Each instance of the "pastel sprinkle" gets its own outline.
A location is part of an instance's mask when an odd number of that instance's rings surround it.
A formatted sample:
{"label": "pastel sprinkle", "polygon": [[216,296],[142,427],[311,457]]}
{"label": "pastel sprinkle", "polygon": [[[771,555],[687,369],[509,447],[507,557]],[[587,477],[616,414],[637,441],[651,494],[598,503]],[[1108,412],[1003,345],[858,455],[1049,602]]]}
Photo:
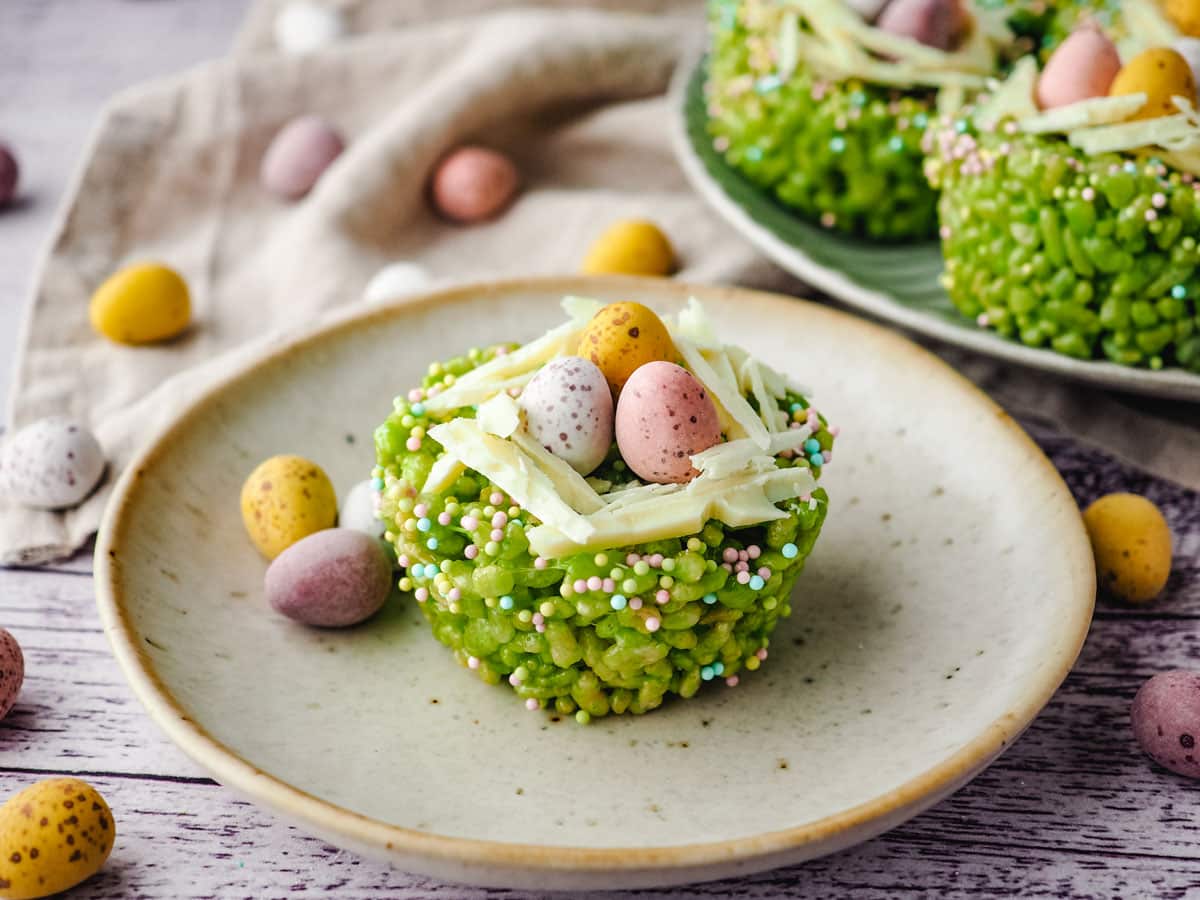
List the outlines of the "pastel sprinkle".
{"label": "pastel sprinkle", "polygon": [[590,576],[586,582],[586,590],[597,591],[602,590],[603,584],[603,580],[598,576]]}
{"label": "pastel sprinkle", "polygon": [[612,596],[610,603],[614,610],[621,610],[625,608],[628,602],[626,597],[620,594],[616,594]]}
{"label": "pastel sprinkle", "polygon": [[738,584],[745,585],[750,581],[750,574],[746,571],[739,571],[736,575],[736,580]]}
{"label": "pastel sprinkle", "polygon": [[1171,292],[1171,296],[1176,299],[1185,299],[1187,295],[1187,289],[1185,285],[1179,284],[1172,287]]}
{"label": "pastel sprinkle", "polygon": [[752,544],[747,548],[746,553],[748,560],[757,560],[761,555],[762,551],[760,545]]}
{"label": "pastel sprinkle", "polygon": [[423,603],[427,601],[429,596],[429,592],[427,588],[423,587],[418,587],[414,593],[414,597],[419,603]]}
{"label": "pastel sprinkle", "polygon": [[575,714],[575,719],[578,724],[583,725],[589,724],[591,720],[590,714],[585,710],[580,709]]}
{"label": "pastel sprinkle", "polygon": [[534,698],[530,698],[525,701],[525,706],[527,710],[531,711],[535,711],[540,708],[540,704],[538,700]]}
{"label": "pastel sprinkle", "polygon": [[726,679],[726,685],[731,688],[738,686],[739,682],[739,678],[736,674]]}
{"label": "pastel sprinkle", "polygon": [[498,511],[493,516],[491,522],[492,527],[497,529],[502,528],[508,523],[508,517],[503,511]]}
{"label": "pastel sprinkle", "polygon": [[539,625],[543,625],[545,621],[545,617],[539,612],[532,615],[532,621],[535,626]]}
{"label": "pastel sprinkle", "polygon": [[498,505],[502,503],[504,498],[502,494],[498,492],[494,492],[489,496],[489,501],[493,506]]}
{"label": "pastel sprinkle", "polygon": [[634,596],[629,601],[629,608],[633,610],[639,610],[643,607],[643,602],[640,597]]}
{"label": "pastel sprinkle", "polygon": [[427,532],[432,528],[432,523],[428,517],[421,517],[417,523],[417,529],[422,532]]}
{"label": "pastel sprinkle", "polygon": [[759,660],[764,661],[768,658],[768,652],[765,647],[758,650],[755,655]]}
{"label": "pastel sprinkle", "polygon": [[422,443],[420,439],[415,437],[409,437],[406,442],[406,448],[411,452],[415,452],[421,449]]}
{"label": "pastel sprinkle", "polygon": [[469,544],[464,550],[464,555],[467,560],[474,560],[479,555],[479,548],[473,544]]}
{"label": "pastel sprinkle", "polygon": [[470,656],[468,659],[467,664],[470,669],[478,669],[480,665],[480,660],[474,656]]}
{"label": "pastel sprinkle", "polygon": [[723,553],[723,560],[728,563],[732,563],[738,561],[739,554],[735,548],[726,548]]}
{"label": "pastel sprinkle", "polygon": [[715,675],[719,676],[723,675],[724,670],[724,666],[722,662],[718,661],[712,664],[712,668]]}
{"label": "pastel sprinkle", "polygon": [[447,595],[447,599],[452,602],[456,602],[461,600],[461,590],[456,587],[450,590]]}
{"label": "pastel sprinkle", "polygon": [[414,515],[421,517],[427,516],[429,511],[427,504],[423,503],[419,503],[414,506],[413,511]]}
{"label": "pastel sprinkle", "polygon": [[814,466],[819,467],[823,465],[824,461],[822,454],[818,453],[812,453],[809,457],[810,463]]}
{"label": "pastel sprinkle", "polygon": [[551,601],[548,600],[541,603],[539,607],[540,613],[545,617],[549,617],[554,615],[556,609],[555,604]]}
{"label": "pastel sprinkle", "polygon": [[603,579],[601,587],[601,590],[607,593],[611,593],[615,591],[616,587],[614,579],[609,577]]}
{"label": "pastel sprinkle", "polygon": [[769,567],[764,566],[759,568],[757,574],[765,579],[770,579],[772,572]]}
{"label": "pastel sprinkle", "polygon": [[438,515],[437,519],[438,525],[447,526],[452,522],[452,518],[448,512],[443,511]]}
{"label": "pastel sprinkle", "polygon": [[500,607],[505,610],[511,610],[514,605],[514,601],[512,597],[508,595],[504,595],[499,598]]}
{"label": "pastel sprinkle", "polygon": [[439,543],[437,538],[431,537],[426,541],[426,547],[431,550],[437,550]]}
{"label": "pastel sprinkle", "polygon": [[655,595],[655,601],[660,605],[664,605],[670,601],[670,595],[668,590],[658,590]]}
{"label": "pastel sprinkle", "polygon": [[539,556],[534,559],[534,568],[539,570],[543,570],[547,568],[548,563],[546,559]]}
{"label": "pastel sprinkle", "polygon": [[574,591],[577,593],[585,593],[588,589],[588,584],[586,580],[582,579],[577,579],[573,584]]}
{"label": "pastel sprinkle", "polygon": [[[418,402],[414,402],[410,407],[411,411],[414,415],[422,415],[425,413],[425,409],[422,403]],[[410,398],[412,394],[410,391]]]}
{"label": "pastel sprinkle", "polygon": [[814,438],[810,438],[805,441],[803,448],[805,453],[810,455],[819,452],[821,448],[819,442]]}
{"label": "pastel sprinkle", "polygon": [[504,531],[498,528],[492,530],[489,536],[491,541],[498,542],[502,541],[504,537]]}
{"label": "pastel sprinkle", "polygon": [[[761,590],[765,584],[764,578],[756,574],[752,576],[748,579],[749,586],[754,590]],[[740,572],[739,579],[740,579]]]}
{"label": "pastel sprinkle", "polygon": [[513,686],[518,686],[521,684],[521,680],[517,672],[513,672],[513,673],[509,675],[508,680],[509,684]]}
{"label": "pastel sprinkle", "polygon": [[712,680],[715,674],[714,669],[710,666],[703,666],[700,671],[700,673],[702,680],[707,681]]}
{"label": "pastel sprinkle", "polygon": [[645,622],[647,630],[653,633],[657,631],[661,626],[661,620],[656,617],[650,617]]}
{"label": "pastel sprinkle", "polygon": [[478,519],[474,516],[463,516],[460,522],[462,528],[468,531],[474,531],[478,526]]}
{"label": "pastel sprinkle", "polygon": [[712,605],[716,603],[718,599],[716,593],[707,593],[702,598],[704,603],[708,605]]}

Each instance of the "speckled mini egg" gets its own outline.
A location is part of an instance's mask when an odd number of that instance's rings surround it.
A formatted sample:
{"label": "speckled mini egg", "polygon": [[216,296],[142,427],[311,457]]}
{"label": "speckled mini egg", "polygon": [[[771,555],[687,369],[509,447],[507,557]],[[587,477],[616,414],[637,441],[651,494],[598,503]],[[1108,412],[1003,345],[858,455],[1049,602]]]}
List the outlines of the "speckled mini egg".
{"label": "speckled mini egg", "polygon": [[0,629],[0,719],[4,718],[16,703],[24,678],[24,658],[20,647],[14,636],[5,629]]}
{"label": "speckled mini egg", "polygon": [[641,220],[625,220],[616,222],[603,231],[590,247],[582,265],[582,273],[591,275],[614,274],[657,276],[669,276],[676,267],[676,254],[666,235],[652,222]]}
{"label": "speckled mini egg", "polygon": [[1141,747],[1154,761],[1176,773],[1194,778],[1200,778],[1200,672],[1178,670],[1158,674],[1147,681],[1138,691],[1130,711],[1135,737]]}
{"label": "speckled mini egg", "polygon": [[38,782],[13,795],[0,809],[0,897],[4,900],[35,900],[62,892],[88,879],[100,869],[111,852],[116,836],[115,825],[110,809],[101,794],[85,782],[74,778],[56,778]]}
{"label": "speckled mini egg", "polygon": [[264,461],[248,477],[241,490],[241,507],[243,522],[254,544],[265,557],[272,560],[294,543],[315,532],[332,527],[336,521],[338,510],[335,492],[329,478],[318,465],[299,456],[279,455]]}
{"label": "speckled mini egg", "polygon": [[1200,37],[1200,0],[1165,0],[1164,9],[1167,16],[1183,35],[1194,37]]}
{"label": "speckled mini egg", "polygon": [[372,277],[364,289],[363,298],[367,303],[376,303],[398,298],[424,290],[431,282],[431,276],[425,268],[415,263],[400,261],[385,265]]}
{"label": "speckled mini egg", "polygon": [[689,481],[697,474],[689,457],[718,444],[721,439],[720,425],[714,403],[701,383],[687,370],[673,363],[660,361],[644,364],[630,377],[618,401],[615,419],[616,440],[622,457],[631,470],[644,481],[660,483],[681,483]]}
{"label": "speckled mini egg", "polygon": [[877,27],[885,32],[910,38],[924,45],[943,50],[950,50],[956,46],[971,22],[960,0],[891,0],[878,17]]}
{"label": "speckled mini egg", "polygon": [[324,172],[344,150],[345,142],[334,126],[319,116],[307,115],[290,121],[275,136],[263,157],[260,172],[261,181],[268,191],[284,200],[297,200],[309,193]]}
{"label": "speckled mini egg", "polygon": [[276,45],[286,53],[303,54],[319,49],[336,41],[346,33],[346,24],[340,11],[329,4],[300,0],[285,5],[276,16],[273,31]]}
{"label": "speckled mini egg", "polygon": [[65,417],[50,417],[33,423],[19,430],[0,449],[0,493],[23,506],[48,509],[60,509],[77,505],[91,493],[103,474],[106,465],[101,447],[90,431],[81,424]]}
{"label": "speckled mini egg", "polygon": [[376,538],[382,537],[385,530],[384,525],[377,515],[378,493],[370,479],[356,483],[345,495],[339,513],[338,526],[362,532]]}
{"label": "speckled mini egg", "polygon": [[553,454],[564,460],[583,476],[589,474],[603,461],[612,444],[614,412],[611,391],[603,373],[595,364],[579,356],[571,356],[552,360],[539,370],[522,392],[519,403],[525,414],[526,427],[532,437]]}
{"label": "speckled mini egg", "polygon": [[639,303],[628,301],[606,305],[593,317],[582,333],[577,353],[597,366],[613,390],[619,391],[634,371],[648,362],[672,360],[676,353],[666,326],[652,310]]}
{"label": "speckled mini egg", "polygon": [[1132,603],[1145,603],[1162,592],[1170,573],[1172,553],[1171,534],[1165,519],[1159,509],[1145,497],[1127,493],[1115,493],[1097,499],[1084,511],[1083,518],[1091,543],[1101,586],[1114,596]]}
{"label": "speckled mini egg", "polygon": [[19,166],[16,158],[12,150],[8,145],[0,143],[0,207],[6,205],[14,198],[19,178]]}
{"label": "speckled mini egg", "polygon": [[1041,109],[1050,109],[1093,98],[1107,96],[1121,65],[1119,54],[1114,44],[1099,27],[1089,24],[1075,30],[1058,47],[1047,62],[1037,82],[1036,99]]}
{"label": "speckled mini egg", "polygon": [[382,606],[390,591],[392,579],[392,563],[382,543],[360,531],[344,528],[333,528],[309,535],[286,549],[270,564],[265,577],[265,594],[272,608],[289,618],[308,625],[323,627],[342,627],[358,624],[376,613]]}
{"label": "speckled mini egg", "polygon": [[445,157],[438,165],[433,176],[431,188],[433,201],[439,213],[450,220],[465,224],[477,223],[494,217],[510,204],[519,187],[519,175],[516,167],[509,158],[493,150],[481,147],[468,146],[457,149]]}
{"label": "speckled mini egg", "polygon": [[1129,118],[1133,120],[1143,120],[1179,114],[1179,110],[1171,99],[1175,96],[1180,96],[1196,104],[1196,83],[1187,60],[1172,48],[1151,48],[1140,53],[1123,66],[1112,83],[1109,93],[1114,97],[1144,92],[1149,99],[1138,112]]}
{"label": "speckled mini egg", "polygon": [[97,332],[112,341],[132,345],[151,343],[169,339],[181,333],[189,325],[191,314],[190,294],[185,280],[171,268],[160,264],[136,264],[121,269],[108,278],[93,294],[89,309],[90,321]]}

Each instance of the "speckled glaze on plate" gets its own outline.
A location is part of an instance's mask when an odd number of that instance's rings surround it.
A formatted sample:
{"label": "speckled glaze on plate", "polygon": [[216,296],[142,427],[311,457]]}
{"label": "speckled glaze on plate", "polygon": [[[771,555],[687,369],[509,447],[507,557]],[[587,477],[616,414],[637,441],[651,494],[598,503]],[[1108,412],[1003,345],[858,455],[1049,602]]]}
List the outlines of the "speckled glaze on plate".
{"label": "speckled glaze on plate", "polygon": [[[897,825],[964,784],[1017,737],[1064,679],[1086,635],[1094,596],[1092,558],[1075,503],[1047,459],[1003,412],[936,358],[888,330],[818,305],[769,294],[661,280],[568,278],[499,283],[445,292],[361,315],[299,341],[219,385],[141,455],[118,484],[97,544],[96,579],[101,615],[118,661],[154,720],[219,781],[330,842],[439,878],[513,887],[606,888],[671,884],[755,871],[837,851]],[[396,595],[378,618],[356,629],[319,633],[273,614],[262,597],[263,562],[241,529],[238,496],[243,477],[267,455],[293,451],[317,460],[344,492],[372,466],[371,434],[396,392],[417,382],[428,362],[487,341],[530,339],[562,319],[557,300],[565,293],[642,301],[665,313],[699,296],[727,341],[739,343],[815,391],[816,404],[844,429],[825,481],[833,500],[826,529],[799,584],[794,615],[775,633],[768,662],[734,689],[715,684],[644,717],[610,717],[586,727],[525,711],[512,692],[478,682],[433,639],[410,598]]]}

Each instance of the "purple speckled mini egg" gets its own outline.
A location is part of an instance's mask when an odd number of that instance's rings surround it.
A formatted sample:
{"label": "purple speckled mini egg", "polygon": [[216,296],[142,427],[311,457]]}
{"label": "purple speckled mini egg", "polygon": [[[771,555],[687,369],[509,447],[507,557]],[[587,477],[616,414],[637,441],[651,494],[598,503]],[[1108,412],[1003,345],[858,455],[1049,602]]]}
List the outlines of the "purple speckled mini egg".
{"label": "purple speckled mini egg", "polygon": [[877,27],[886,32],[911,39],[928,46],[943,50],[950,50],[956,45],[969,27],[970,19],[960,0],[891,0],[879,15]]}
{"label": "purple speckled mini egg", "polygon": [[1200,672],[1177,670],[1155,675],[1140,688],[1132,705],[1131,716],[1134,733],[1139,745],[1154,761],[1176,773],[1194,778],[1200,778]]}
{"label": "purple speckled mini egg", "polygon": [[261,168],[261,181],[267,189],[282,199],[295,200],[305,196],[314,186],[323,173],[344,150],[344,140],[333,126],[319,116],[309,115],[292,120],[278,132],[263,157]]}
{"label": "purple speckled mini egg", "polygon": [[75,421],[62,417],[52,417],[34,422],[18,431],[0,450],[0,494],[23,505],[36,508],[57,509],[75,506],[90,494],[104,473],[105,461],[101,447],[89,430]]}
{"label": "purple speckled mini egg", "polygon": [[12,708],[16,701],[23,683],[24,673],[24,664],[23,655],[19,645],[11,633],[0,628],[0,719],[4,718]]}
{"label": "purple speckled mini egg", "polygon": [[522,392],[519,403],[526,415],[526,426],[531,436],[550,452],[565,461],[583,476],[589,474],[603,461],[613,441],[613,403],[609,386],[601,370],[592,362],[576,355],[552,360],[539,370]]}
{"label": "purple speckled mini egg", "polygon": [[342,627],[357,624],[375,614],[383,605],[390,591],[392,579],[392,564],[381,541],[360,531],[344,528],[331,528],[311,534],[285,549],[270,565],[265,575],[265,593],[272,607],[287,617],[306,624],[321,627]]}

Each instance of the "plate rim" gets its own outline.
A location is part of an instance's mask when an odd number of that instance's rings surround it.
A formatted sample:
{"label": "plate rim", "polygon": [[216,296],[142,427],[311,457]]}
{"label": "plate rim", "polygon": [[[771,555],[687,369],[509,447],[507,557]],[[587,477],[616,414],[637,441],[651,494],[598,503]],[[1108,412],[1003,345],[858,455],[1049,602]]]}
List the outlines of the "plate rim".
{"label": "plate rim", "polygon": [[888,328],[821,304],[765,291],[626,276],[563,276],[486,281],[446,288],[356,312],[308,330],[238,366],[206,388],[137,453],[116,484],[97,537],[94,568],[97,607],[103,628],[122,673],[150,717],[182,751],[223,785],[314,832],[340,837],[378,856],[436,861],[470,867],[493,867],[507,871],[640,873],[648,875],[765,860],[839,837],[899,815],[896,825],[921,809],[921,800],[937,799],[962,785],[1008,747],[1050,700],[1072,668],[1088,634],[1095,601],[1094,561],[1082,521],[1062,536],[1061,557],[1080,589],[1063,605],[1063,652],[1056,664],[1039,674],[1023,697],[955,753],[888,792],[853,807],[809,823],[726,840],[656,847],[616,847],[550,846],[437,835],[381,821],[327,801],[262,770],[210,735],[200,723],[193,721],[160,678],[138,640],[123,600],[117,551],[130,524],[124,513],[153,463],[205,409],[261,369],[302,353],[330,338],[423,309],[481,297],[535,292],[585,295],[598,284],[685,298],[693,294],[717,294],[806,307],[807,314],[831,318],[891,343],[907,364],[932,368],[992,409],[1012,440],[1033,450],[1035,463],[1024,471],[1044,484],[1051,496],[1077,510],[1073,497],[1050,460],[1015,421],[976,386],[930,352]]}
{"label": "plate rim", "polygon": [[838,270],[824,266],[753,218],[710,174],[695,149],[689,133],[686,109],[691,85],[700,76],[707,54],[696,50],[676,67],[668,93],[670,138],[674,154],[689,184],[710,208],[776,265],[844,304],[917,333],[991,357],[1087,384],[1162,398],[1200,402],[1200,376],[1177,367],[1157,371],[1119,365],[1108,360],[1079,360],[1045,349],[1028,347],[989,332],[950,322],[907,306],[882,292],[860,285]]}

